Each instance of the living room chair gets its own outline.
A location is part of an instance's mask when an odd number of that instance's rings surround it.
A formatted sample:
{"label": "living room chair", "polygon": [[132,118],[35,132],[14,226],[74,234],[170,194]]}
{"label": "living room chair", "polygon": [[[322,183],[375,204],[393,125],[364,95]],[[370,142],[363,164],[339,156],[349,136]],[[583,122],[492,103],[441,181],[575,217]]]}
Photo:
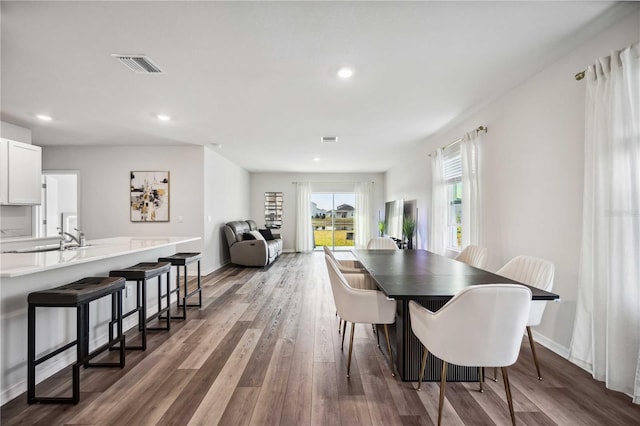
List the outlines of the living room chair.
{"label": "living room chair", "polygon": [[[554,278],[554,264],[546,260],[530,256],[517,256],[511,260],[499,270],[495,273],[497,274],[546,291],[552,291]],[[538,380],[542,380],[534,342],[531,331],[531,327],[539,325],[546,307],[547,301],[541,300],[532,301],[529,317],[527,322],[526,329],[537,373]]]}
{"label": "living room chair", "polygon": [[367,245],[367,249],[391,250],[399,250],[399,249],[395,242],[391,238],[385,237],[375,237],[370,239]]}
{"label": "living room chair", "polygon": [[351,330],[347,369],[347,378],[349,378],[355,328],[355,323],[376,324],[383,324],[389,358],[389,366],[392,376],[395,376],[390,342],[387,325],[395,322],[396,300],[388,299],[381,291],[357,289],[350,287],[344,276],[330,256],[325,255],[332,292],[338,315],[346,322],[351,322]]}
{"label": "living room chair", "polygon": [[438,415],[438,426],[441,422],[448,363],[471,367],[483,366],[502,367],[504,386],[512,422],[515,425],[512,397],[508,379],[507,367],[515,363],[519,354],[521,338],[528,317],[531,301],[531,291],[526,286],[510,284],[488,284],[464,288],[435,313],[428,310],[414,301],[410,301],[409,308],[412,331],[424,346],[419,379],[418,390],[420,390],[429,351],[442,362]]}
{"label": "living room chair", "polygon": [[462,250],[462,252],[454,259],[480,269],[484,269],[486,265],[487,259],[487,255],[488,251],[486,248],[473,245],[469,245]]}

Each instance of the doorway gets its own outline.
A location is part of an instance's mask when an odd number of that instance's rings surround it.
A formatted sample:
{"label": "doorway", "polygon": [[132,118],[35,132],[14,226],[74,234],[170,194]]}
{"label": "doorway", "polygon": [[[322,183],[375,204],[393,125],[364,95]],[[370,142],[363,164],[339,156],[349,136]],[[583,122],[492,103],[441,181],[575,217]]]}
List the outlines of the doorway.
{"label": "doorway", "polygon": [[60,229],[64,232],[75,233],[74,229],[79,228],[78,201],[78,188],[79,172],[75,171],[42,171],[42,204],[35,208],[34,220],[35,236],[39,238],[54,237],[58,235]]}
{"label": "doorway", "polygon": [[355,246],[355,232],[354,228],[355,212],[355,193],[311,193],[311,210],[314,245],[314,250],[322,250],[324,246],[328,246],[332,251],[347,250]]}

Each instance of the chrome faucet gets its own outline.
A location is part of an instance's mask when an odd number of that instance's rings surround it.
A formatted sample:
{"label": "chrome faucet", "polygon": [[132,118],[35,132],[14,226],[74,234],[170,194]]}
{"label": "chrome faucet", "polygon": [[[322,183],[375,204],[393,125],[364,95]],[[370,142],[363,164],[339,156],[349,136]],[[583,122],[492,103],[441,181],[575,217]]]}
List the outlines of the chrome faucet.
{"label": "chrome faucet", "polygon": [[74,241],[81,247],[85,246],[85,240],[84,235],[81,231],[76,228],[73,228],[79,233],[78,237],[75,236],[67,232],[63,232],[59,226],[58,228],[60,239],[60,245],[59,250],[66,250],[66,244]]}

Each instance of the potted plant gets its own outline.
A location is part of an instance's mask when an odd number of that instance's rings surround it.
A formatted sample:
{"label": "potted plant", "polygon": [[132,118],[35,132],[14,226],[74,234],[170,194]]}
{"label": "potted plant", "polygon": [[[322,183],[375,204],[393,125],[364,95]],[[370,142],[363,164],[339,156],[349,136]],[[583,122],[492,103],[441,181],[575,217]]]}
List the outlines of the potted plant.
{"label": "potted plant", "polygon": [[416,223],[412,216],[404,216],[403,223],[403,233],[407,240],[407,249],[413,249],[413,237],[415,233],[416,227]]}
{"label": "potted plant", "polygon": [[379,220],[378,223],[378,227],[380,235],[380,237],[384,236],[385,228],[385,221],[383,220]]}

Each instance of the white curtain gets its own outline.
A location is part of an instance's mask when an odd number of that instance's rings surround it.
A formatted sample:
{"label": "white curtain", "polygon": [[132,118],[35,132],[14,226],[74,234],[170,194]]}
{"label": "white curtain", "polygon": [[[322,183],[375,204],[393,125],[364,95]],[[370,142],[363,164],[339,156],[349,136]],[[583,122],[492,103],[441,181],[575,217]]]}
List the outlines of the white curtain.
{"label": "white curtain", "polygon": [[465,135],[460,145],[462,169],[462,248],[471,244],[476,245],[480,245],[480,230],[481,224],[480,215],[481,213],[479,175],[479,147],[481,144],[482,133],[481,135],[476,130]]}
{"label": "white curtain", "polygon": [[444,255],[446,250],[447,224],[447,198],[446,183],[444,180],[444,166],[443,153],[442,149],[438,149],[431,154],[432,176],[431,218],[429,225],[428,250],[437,254]]}
{"label": "white curtain", "polygon": [[640,404],[640,102],[640,45],[636,44],[597,62],[586,73],[586,107],[584,187],[581,261],[579,275],[579,291],[573,335],[570,350],[570,359],[592,373],[594,378],[605,382],[608,388],[632,395],[633,403]]}
{"label": "white curtain", "polygon": [[355,184],[355,205],[356,214],[355,221],[355,242],[356,248],[366,248],[366,247],[371,236],[370,234],[371,228],[371,200],[372,186],[371,182],[363,182]]}
{"label": "white curtain", "polygon": [[311,187],[309,182],[297,182],[296,201],[297,205],[296,234],[296,252],[309,252],[313,250],[313,236],[311,216]]}

